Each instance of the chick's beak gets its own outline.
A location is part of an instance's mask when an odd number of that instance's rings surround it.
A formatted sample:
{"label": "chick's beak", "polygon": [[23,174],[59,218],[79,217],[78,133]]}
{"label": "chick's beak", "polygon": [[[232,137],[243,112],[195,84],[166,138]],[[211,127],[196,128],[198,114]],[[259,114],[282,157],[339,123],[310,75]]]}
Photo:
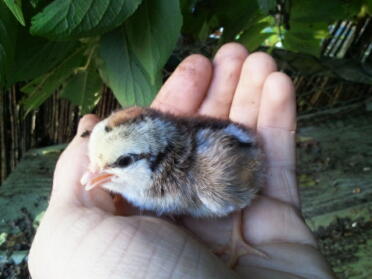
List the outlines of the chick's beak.
{"label": "chick's beak", "polygon": [[115,175],[105,172],[106,171],[92,172],[89,171],[85,173],[81,179],[81,184],[85,186],[85,190],[88,191],[94,188],[103,184],[104,183],[110,182],[112,178]]}

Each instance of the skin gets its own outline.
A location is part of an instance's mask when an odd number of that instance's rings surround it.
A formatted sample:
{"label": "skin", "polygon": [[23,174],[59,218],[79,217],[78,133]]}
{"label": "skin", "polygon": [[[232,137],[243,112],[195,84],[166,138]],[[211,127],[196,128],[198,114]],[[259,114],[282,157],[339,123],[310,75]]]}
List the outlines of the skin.
{"label": "skin", "polygon": [[50,203],[33,242],[29,256],[29,269],[33,279],[70,278],[95,278],[106,279],[129,278],[334,278],[328,265],[318,249],[314,237],[304,222],[299,210],[300,204],[295,174],[295,140],[296,118],[294,88],[291,80],[285,74],[278,72],[274,60],[265,53],[248,53],[244,47],[235,43],[229,43],[220,48],[212,62],[200,55],[192,55],[185,59],[162,87],[152,105],[156,108],[182,115],[202,114],[234,120],[256,130],[263,142],[268,159],[268,179],[262,193],[249,208],[244,210],[244,235],[250,244],[267,254],[268,258],[251,255],[241,257],[234,271],[229,269],[225,263],[210,251],[229,241],[232,225],[232,217],[210,220],[196,219],[186,216],[176,225],[161,218],[146,216],[135,216],[136,210],[126,203],[121,208],[123,216],[116,216],[114,204],[109,194],[98,188],[85,192],[79,181],[89,163],[87,155],[87,139],[79,136],[86,130],[91,130],[98,120],[94,115],[87,115],[80,120],[77,135],[60,157],[55,170],[53,188]]}

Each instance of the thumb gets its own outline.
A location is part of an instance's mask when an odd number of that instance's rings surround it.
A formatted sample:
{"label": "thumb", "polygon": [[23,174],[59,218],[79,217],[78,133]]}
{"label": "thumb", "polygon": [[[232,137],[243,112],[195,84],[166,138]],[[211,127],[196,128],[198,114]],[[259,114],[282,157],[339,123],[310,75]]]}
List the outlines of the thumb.
{"label": "thumb", "polygon": [[54,175],[52,194],[50,204],[51,206],[58,205],[94,207],[98,207],[107,211],[112,212],[114,211],[114,207],[112,199],[110,195],[102,189],[98,188],[88,192],[83,187],[80,182],[82,176],[89,166],[88,147],[89,134],[99,120],[97,116],[90,114],[81,118],[78,127],[77,134],[65,150],[61,155],[57,163]]}

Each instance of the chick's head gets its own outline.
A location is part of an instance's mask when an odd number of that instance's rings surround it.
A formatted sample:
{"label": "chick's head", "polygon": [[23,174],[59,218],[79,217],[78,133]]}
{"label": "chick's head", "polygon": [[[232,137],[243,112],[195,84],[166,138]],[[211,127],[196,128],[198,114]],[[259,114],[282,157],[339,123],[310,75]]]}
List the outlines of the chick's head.
{"label": "chick's head", "polygon": [[161,119],[148,115],[138,108],[134,111],[121,111],[98,123],[92,131],[89,141],[90,170],[82,183],[86,185],[86,189],[90,189],[100,185],[113,192],[122,194],[130,200],[135,196],[145,195],[145,191],[152,185],[152,165],[157,159],[159,155],[165,150],[174,130],[171,124]]}

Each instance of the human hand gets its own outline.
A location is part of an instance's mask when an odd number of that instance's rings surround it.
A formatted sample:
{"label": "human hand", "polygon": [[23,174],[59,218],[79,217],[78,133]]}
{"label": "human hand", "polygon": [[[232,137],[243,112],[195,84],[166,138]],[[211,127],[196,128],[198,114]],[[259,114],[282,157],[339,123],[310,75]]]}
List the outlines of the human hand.
{"label": "human hand", "polygon": [[[293,87],[289,78],[276,70],[275,62],[267,54],[257,53],[247,56],[246,50],[240,45],[232,43],[224,46],[217,53],[212,66],[207,59],[199,55],[194,55],[184,60],[161,89],[153,104],[156,108],[178,114],[192,115],[198,113],[223,118],[229,118],[256,130],[263,140],[269,163],[268,181],[261,196],[244,212],[244,233],[248,242],[268,255],[269,259],[248,255],[240,258],[235,272],[229,270],[210,251],[217,246],[228,242],[232,226],[230,217],[213,220],[204,220],[187,217],[182,220],[183,226],[178,227],[158,218],[141,216],[122,217],[113,215],[115,208],[110,195],[98,188],[85,192],[79,181],[89,162],[86,153],[87,139],[79,136],[86,129],[90,130],[98,120],[92,116],[84,117],[79,126],[78,134],[63,154],[57,164],[51,202],[36,235],[30,254],[29,266],[33,278],[152,278],[230,278],[250,276],[256,278],[331,278],[331,272],[316,247],[315,240],[303,221],[299,212],[299,202],[294,170],[294,151],[295,105]],[[192,231],[201,241],[195,240],[186,230]],[[130,209],[128,205],[124,210],[127,216]]]}
{"label": "human hand", "polygon": [[[80,121],[77,134],[58,160],[55,172],[51,200],[33,241],[29,256],[29,270],[33,279],[79,278],[100,279],[133,278],[237,278],[235,273],[221,264],[218,258],[211,254],[207,247],[196,240],[188,233],[167,221],[154,217],[144,216],[115,216],[116,209],[112,198],[108,193],[98,187],[87,192],[79,182],[89,163],[87,155],[87,138],[79,136],[87,130],[91,130],[99,119],[89,114]],[[124,204],[120,209],[127,215],[135,209],[128,204]]]}
{"label": "human hand", "polygon": [[[172,82],[177,83],[177,71],[173,77],[173,81],[168,81],[152,105],[163,110],[169,110],[181,114],[201,114],[235,121],[243,124],[257,132],[263,142],[268,162],[267,183],[264,187],[261,195],[244,212],[244,235],[247,241],[256,248],[270,256],[266,258],[249,255],[241,257],[235,269],[238,274],[255,278],[333,278],[332,272],[317,248],[316,241],[301,216],[299,197],[295,173],[295,139],[296,119],[295,96],[293,84],[288,76],[277,71],[275,61],[265,53],[248,54],[244,47],[234,43],[229,43],[220,48],[213,61],[213,69],[209,68],[208,62],[201,57],[193,57],[193,64],[206,63],[203,71],[196,67],[186,70],[192,72],[194,82],[178,91],[172,92]],[[212,248],[228,243],[232,228],[232,217],[227,217],[214,220],[207,220],[185,217],[183,221],[184,226],[195,234]]]}

